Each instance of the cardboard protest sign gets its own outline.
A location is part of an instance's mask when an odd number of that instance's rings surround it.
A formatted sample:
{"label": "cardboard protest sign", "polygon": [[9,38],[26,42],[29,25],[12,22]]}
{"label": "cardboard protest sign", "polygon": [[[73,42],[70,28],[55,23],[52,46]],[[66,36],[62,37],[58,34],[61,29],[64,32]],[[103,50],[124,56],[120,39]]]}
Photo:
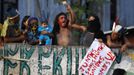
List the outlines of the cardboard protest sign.
{"label": "cardboard protest sign", "polygon": [[79,68],[79,69],[81,72],[82,73],[85,75],[106,75],[106,74],[108,71],[110,67],[115,59],[115,56],[110,49],[111,48],[109,48],[103,43],[98,42],[98,41],[96,38],[91,45],[87,53],[84,58],[81,62]]}

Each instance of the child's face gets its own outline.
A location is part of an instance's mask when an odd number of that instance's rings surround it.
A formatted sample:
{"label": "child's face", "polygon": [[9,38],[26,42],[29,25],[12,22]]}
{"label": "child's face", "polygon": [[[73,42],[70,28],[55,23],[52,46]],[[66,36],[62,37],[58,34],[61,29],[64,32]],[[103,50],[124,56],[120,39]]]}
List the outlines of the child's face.
{"label": "child's face", "polygon": [[44,27],[45,27],[49,26],[45,23],[42,23],[43,28]]}

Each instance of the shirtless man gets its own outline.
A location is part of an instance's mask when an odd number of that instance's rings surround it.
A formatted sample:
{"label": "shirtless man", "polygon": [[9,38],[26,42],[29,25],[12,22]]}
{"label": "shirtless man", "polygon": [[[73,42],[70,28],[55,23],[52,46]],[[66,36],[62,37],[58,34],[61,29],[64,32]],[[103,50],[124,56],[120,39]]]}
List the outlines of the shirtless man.
{"label": "shirtless man", "polygon": [[71,29],[76,28],[74,29],[78,29],[84,31],[86,30],[86,27],[75,24],[74,23],[74,15],[72,10],[71,9],[70,5],[66,5],[67,10],[69,14],[68,15],[62,12],[57,15],[54,22],[54,27],[52,33],[53,31],[54,36],[52,40],[52,44],[55,45],[59,45],[64,46],[73,45],[72,42],[71,38],[72,39],[73,38],[71,34]]}

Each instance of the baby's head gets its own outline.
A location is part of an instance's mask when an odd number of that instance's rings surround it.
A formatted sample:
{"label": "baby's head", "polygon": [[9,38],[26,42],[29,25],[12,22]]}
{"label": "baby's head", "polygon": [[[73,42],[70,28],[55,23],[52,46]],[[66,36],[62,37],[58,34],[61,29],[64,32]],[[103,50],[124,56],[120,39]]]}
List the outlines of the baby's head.
{"label": "baby's head", "polygon": [[46,22],[44,21],[42,21],[41,24],[41,26],[46,27],[48,26]]}

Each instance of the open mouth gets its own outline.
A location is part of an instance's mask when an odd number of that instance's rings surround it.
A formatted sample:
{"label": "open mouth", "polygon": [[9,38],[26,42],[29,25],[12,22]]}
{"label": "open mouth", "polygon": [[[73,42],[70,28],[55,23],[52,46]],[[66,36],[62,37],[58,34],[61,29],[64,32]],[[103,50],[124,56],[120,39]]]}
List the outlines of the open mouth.
{"label": "open mouth", "polygon": [[66,22],[64,22],[63,21],[62,26],[65,26],[66,24]]}

